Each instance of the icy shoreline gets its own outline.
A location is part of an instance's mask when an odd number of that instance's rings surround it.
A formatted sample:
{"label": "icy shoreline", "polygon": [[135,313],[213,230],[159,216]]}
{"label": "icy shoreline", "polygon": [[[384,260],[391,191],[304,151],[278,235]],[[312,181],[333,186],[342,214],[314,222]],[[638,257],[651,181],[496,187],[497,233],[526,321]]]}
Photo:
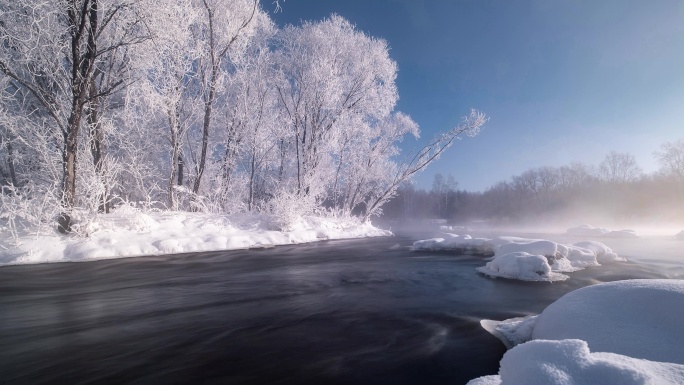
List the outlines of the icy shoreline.
{"label": "icy shoreline", "polygon": [[246,215],[226,215],[180,212],[143,212],[131,210],[95,216],[77,228],[77,234],[65,236],[49,230],[37,235],[26,230],[16,238],[12,238],[8,231],[0,232],[0,266],[8,265],[87,261],[144,256],[270,247],[280,245],[305,243],[323,240],[361,238],[393,235],[390,231],[377,228],[369,223],[364,223],[355,218],[332,218],[305,216],[289,223],[287,230],[279,230],[275,218],[267,215],[254,214]]}

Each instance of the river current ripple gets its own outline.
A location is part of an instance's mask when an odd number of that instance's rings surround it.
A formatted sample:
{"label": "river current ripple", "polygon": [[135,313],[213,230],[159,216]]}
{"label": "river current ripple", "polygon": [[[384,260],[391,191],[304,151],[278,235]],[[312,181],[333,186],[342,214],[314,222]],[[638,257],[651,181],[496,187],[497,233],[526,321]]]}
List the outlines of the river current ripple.
{"label": "river current ripple", "polygon": [[567,282],[530,283],[484,277],[474,269],[485,264],[481,257],[436,253],[415,253],[408,248],[417,237],[407,235],[372,239],[333,241],[263,249],[69,263],[0,267],[0,384],[394,384],[463,384],[475,377],[496,373],[505,347],[478,325],[481,318],[502,319],[538,313],[565,293],[594,283],[633,278],[683,278],[682,264],[671,259],[647,263],[642,260],[610,264],[573,273]]}

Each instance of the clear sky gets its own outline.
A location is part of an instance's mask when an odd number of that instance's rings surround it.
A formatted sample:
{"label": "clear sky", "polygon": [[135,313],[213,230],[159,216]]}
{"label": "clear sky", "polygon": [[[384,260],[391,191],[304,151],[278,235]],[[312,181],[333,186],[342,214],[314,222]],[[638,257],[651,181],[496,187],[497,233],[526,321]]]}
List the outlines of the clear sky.
{"label": "clear sky", "polygon": [[[684,138],[684,0],[295,0],[281,1],[283,12],[271,15],[278,25],[298,24],[300,20],[320,20],[334,12],[346,18],[368,34],[388,40],[391,58],[397,61],[399,69],[397,82],[400,98],[397,109],[410,115],[420,125],[424,139],[451,127],[473,107],[484,112],[491,118],[480,135],[457,143],[437,162],[417,178],[418,186],[429,188],[435,173],[453,174],[462,189],[481,190],[533,167],[565,165],[574,161],[596,164],[611,150],[632,153],[646,172],[658,169],[652,153],[664,142]],[[265,9],[272,11],[274,7],[270,0],[261,0]],[[407,141],[405,147],[415,145],[415,141]]]}

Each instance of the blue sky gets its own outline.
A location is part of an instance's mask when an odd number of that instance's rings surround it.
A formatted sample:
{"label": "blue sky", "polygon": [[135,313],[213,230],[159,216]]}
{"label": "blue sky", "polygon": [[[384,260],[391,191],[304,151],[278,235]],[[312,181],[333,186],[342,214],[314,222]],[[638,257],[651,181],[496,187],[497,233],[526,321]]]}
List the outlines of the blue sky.
{"label": "blue sky", "polygon": [[[462,189],[480,190],[534,167],[563,165],[575,161],[596,164],[611,150],[632,153],[646,172],[658,169],[653,154],[663,142],[684,138],[684,1],[674,0],[285,0],[281,12],[271,15],[278,24],[298,24],[300,20],[319,20],[333,13],[339,14],[370,35],[383,38],[389,42],[391,57],[398,62],[399,72],[397,81],[400,97],[397,109],[410,115],[421,126],[422,138],[429,138],[439,131],[451,128],[471,107],[484,111],[491,119],[479,136],[458,142],[438,161],[416,179],[418,186],[429,188],[435,173],[453,174]],[[262,0],[264,7],[272,12],[273,6],[269,0]],[[414,141],[406,141],[405,148],[417,145]]]}

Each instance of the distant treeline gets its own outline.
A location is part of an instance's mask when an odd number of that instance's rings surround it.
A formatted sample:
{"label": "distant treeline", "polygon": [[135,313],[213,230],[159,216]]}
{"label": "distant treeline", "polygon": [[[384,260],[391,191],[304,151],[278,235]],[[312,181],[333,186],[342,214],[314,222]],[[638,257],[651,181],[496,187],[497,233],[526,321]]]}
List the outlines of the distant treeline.
{"label": "distant treeline", "polygon": [[648,220],[652,223],[669,223],[684,222],[684,139],[671,143],[666,143],[654,154],[660,166],[658,171],[650,174],[643,172],[631,154],[610,152],[599,165],[575,163],[557,168],[553,167],[534,168],[495,184],[483,192],[471,192],[458,189],[455,179],[451,176],[436,175],[431,190],[417,189],[409,184],[403,185],[396,198],[383,208],[385,218],[444,218],[454,222],[464,222],[482,220],[494,223],[509,223],[537,221],[548,222],[563,218],[572,218],[588,222],[598,219],[624,223]]}

